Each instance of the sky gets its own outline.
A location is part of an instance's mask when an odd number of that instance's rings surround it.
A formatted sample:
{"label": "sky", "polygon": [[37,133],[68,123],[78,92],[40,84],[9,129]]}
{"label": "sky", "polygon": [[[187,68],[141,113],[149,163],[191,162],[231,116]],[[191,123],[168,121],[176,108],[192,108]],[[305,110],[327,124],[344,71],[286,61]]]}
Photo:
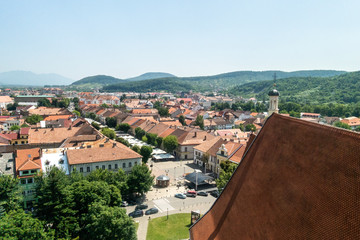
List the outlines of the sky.
{"label": "sky", "polygon": [[102,74],[123,78],[133,77],[148,72],[167,72],[179,76],[203,76],[243,70],[280,70],[284,71],[326,69],[353,71],[360,70],[360,0],[322,0],[317,1],[309,0],[265,0],[261,1],[229,0],[133,0],[129,1],[113,0],[50,0],[0,0],[0,72],[19,70],[31,71],[37,73],[56,73],[75,80],[88,76]]}

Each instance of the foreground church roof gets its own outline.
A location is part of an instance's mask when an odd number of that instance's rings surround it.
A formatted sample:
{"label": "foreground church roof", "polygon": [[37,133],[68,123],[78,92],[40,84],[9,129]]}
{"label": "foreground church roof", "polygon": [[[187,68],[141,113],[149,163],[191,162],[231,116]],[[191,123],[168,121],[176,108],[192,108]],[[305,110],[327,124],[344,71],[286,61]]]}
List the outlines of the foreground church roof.
{"label": "foreground church roof", "polygon": [[360,134],[328,126],[321,125],[275,114],[273,114],[268,120],[247,151],[234,174],[220,196],[209,211],[190,229],[190,238],[194,240],[201,239],[360,239]]}

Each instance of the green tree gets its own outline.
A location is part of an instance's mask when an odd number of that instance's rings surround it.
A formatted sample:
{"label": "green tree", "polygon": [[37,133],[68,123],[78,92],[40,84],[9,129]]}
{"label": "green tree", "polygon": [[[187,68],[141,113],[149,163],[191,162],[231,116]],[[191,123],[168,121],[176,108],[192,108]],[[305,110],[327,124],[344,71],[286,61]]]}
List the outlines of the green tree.
{"label": "green tree", "polygon": [[25,123],[21,125],[20,128],[25,128],[30,126],[28,125]]}
{"label": "green tree", "polygon": [[156,144],[157,134],[151,133],[146,133],[147,143],[155,146]]}
{"label": "green tree", "polygon": [[135,145],[131,147],[132,150],[138,153],[140,153],[140,147],[137,145]]}
{"label": "green tree", "polygon": [[95,120],[97,116],[96,115],[95,113],[91,112],[90,113],[86,113],[85,116],[86,118],[90,118],[94,120]]}
{"label": "green tree", "polygon": [[221,169],[220,171],[219,178],[215,180],[218,190],[221,192],[227,183],[230,179],[232,175],[236,169],[237,168],[237,164],[231,162],[227,160],[227,161],[221,163],[220,165]]}
{"label": "green tree", "polygon": [[106,125],[111,128],[115,128],[117,124],[117,119],[114,117],[107,117],[105,121],[106,121]]}
{"label": "green tree", "polygon": [[128,132],[131,127],[130,126],[128,123],[120,123],[122,124],[118,124],[116,127],[117,132],[118,131],[122,131],[126,133]]}
{"label": "green tree", "polygon": [[89,213],[87,217],[87,221],[88,223],[85,228],[86,232],[91,233],[85,238],[91,240],[99,240],[116,239],[137,240],[136,233],[134,224],[131,218],[126,215],[126,211],[119,207],[112,207],[104,206],[97,202],[90,206]]}
{"label": "green tree", "polygon": [[165,150],[169,153],[173,152],[177,147],[178,145],[178,140],[176,136],[170,135],[166,137],[165,138],[163,142],[163,143]]}
{"label": "green tree", "polygon": [[165,107],[160,107],[158,110],[160,116],[165,117],[169,116],[169,109]]}
{"label": "green tree", "polygon": [[149,158],[150,157],[153,150],[150,146],[143,145],[140,150],[140,154],[143,156],[142,161],[142,162],[146,164]]}
{"label": "green tree", "polygon": [[161,137],[157,137],[156,140],[156,147],[160,148],[162,144],[163,140],[163,138]]}
{"label": "green tree", "polygon": [[118,171],[112,171],[100,169],[97,169],[89,174],[86,179],[91,182],[96,181],[103,181],[107,183],[108,185],[112,185],[116,187],[120,190],[121,195],[126,195],[128,190],[127,183],[127,176],[123,169],[120,168]]}
{"label": "green tree", "polygon": [[11,103],[6,106],[6,107],[8,111],[12,111],[17,110],[15,109],[19,106],[18,103],[12,103],[14,104]]}
{"label": "green tree", "polygon": [[204,123],[203,116],[202,115],[198,115],[195,122],[195,125],[201,127],[199,128],[203,130],[204,128]]}
{"label": "green tree", "polygon": [[72,113],[78,117],[82,116],[81,115],[79,111],[76,110],[75,109]]}
{"label": "green tree", "polygon": [[130,147],[130,143],[125,139],[120,137],[116,137],[116,141],[117,141],[121,143],[128,147]]}
{"label": "green tree", "polygon": [[101,128],[101,133],[108,137],[108,138],[113,139],[117,136],[116,135],[115,131],[109,128],[103,128],[102,130]]}
{"label": "green tree", "polygon": [[146,136],[145,135],[140,139],[144,142],[147,142],[148,140]]}
{"label": "green tree", "polygon": [[47,227],[55,230],[55,236],[58,238],[65,238],[67,237],[78,228],[78,222],[73,209],[73,201],[71,197],[71,193],[66,187],[71,183],[70,179],[66,176],[65,172],[55,167],[51,167],[46,173],[39,174],[35,179],[35,192],[37,200],[36,207],[36,214],[39,219],[47,223]]}
{"label": "green tree", "polygon": [[15,240],[19,239],[20,240],[24,239],[35,240],[42,239],[46,240],[50,239],[54,239],[54,231],[50,230],[51,231],[44,231],[43,222],[33,217],[29,214],[25,213],[21,208],[16,210],[11,210],[1,218],[0,225],[0,235],[2,239],[11,239]]}
{"label": "green tree", "polygon": [[140,140],[142,140],[142,137],[146,134],[144,130],[139,127],[138,127],[136,128],[135,129],[135,137]]}
{"label": "green tree", "polygon": [[110,106],[105,103],[104,103],[99,106],[101,107],[106,108],[110,108],[108,107]]}
{"label": "green tree", "polygon": [[334,126],[345,129],[351,130],[351,127],[347,124],[340,121],[338,121],[334,123]]}
{"label": "green tree", "polygon": [[0,207],[1,207],[6,211],[8,211],[12,209],[16,209],[20,206],[21,202],[21,189],[19,186],[19,180],[10,175],[0,175]]}
{"label": "green tree", "polygon": [[95,128],[95,129],[100,130],[100,125],[94,121],[90,124]]}
{"label": "green tree", "polygon": [[35,114],[33,115],[32,115],[26,118],[26,122],[32,125],[33,125],[43,120],[43,117],[39,115]]}
{"label": "green tree", "polygon": [[38,106],[51,107],[52,105],[50,101],[51,100],[49,100],[46,98],[41,98],[43,99],[39,99],[37,103],[38,103]]}
{"label": "green tree", "polygon": [[14,125],[10,127],[10,131],[13,131],[20,130],[20,126],[16,125]]}
{"label": "green tree", "polygon": [[127,184],[129,188],[130,193],[134,194],[138,194],[142,195],[150,190],[152,185],[153,185],[154,176],[151,175],[151,171],[149,169],[147,165],[143,164],[139,165],[135,165],[128,176],[128,179]]}
{"label": "green tree", "polygon": [[184,115],[180,115],[179,120],[179,121],[184,127],[186,124]]}
{"label": "green tree", "polygon": [[245,131],[250,131],[255,132],[256,130],[256,129],[255,125],[251,124],[247,124],[245,127]]}

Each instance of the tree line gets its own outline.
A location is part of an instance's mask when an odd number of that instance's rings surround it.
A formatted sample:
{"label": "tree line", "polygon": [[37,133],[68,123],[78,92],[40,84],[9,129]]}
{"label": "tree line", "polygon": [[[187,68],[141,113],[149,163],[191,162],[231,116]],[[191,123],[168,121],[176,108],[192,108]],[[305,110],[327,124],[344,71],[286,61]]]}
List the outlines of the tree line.
{"label": "tree line", "polygon": [[11,176],[0,176],[1,187],[0,192],[0,236],[10,239],[72,239],[76,238],[83,239],[137,239],[133,220],[128,217],[125,210],[120,207],[123,198],[130,199],[143,194],[150,190],[154,178],[146,165],[136,165],[128,175],[121,169],[116,172],[99,169],[95,170],[85,177],[80,173],[76,171],[69,175],[65,175],[65,172],[55,167],[35,177],[35,194],[37,201],[32,212],[24,211],[21,196],[22,190],[18,179]]}

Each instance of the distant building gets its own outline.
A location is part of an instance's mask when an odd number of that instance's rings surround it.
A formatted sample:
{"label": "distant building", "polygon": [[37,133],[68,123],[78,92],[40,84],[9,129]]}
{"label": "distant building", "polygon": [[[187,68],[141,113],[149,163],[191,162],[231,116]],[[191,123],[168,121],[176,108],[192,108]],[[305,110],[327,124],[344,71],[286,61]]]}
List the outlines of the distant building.
{"label": "distant building", "polygon": [[275,89],[269,91],[268,96],[269,94],[269,105],[268,114],[270,115],[275,112],[275,113],[279,113],[279,109],[278,106],[280,93]]}

